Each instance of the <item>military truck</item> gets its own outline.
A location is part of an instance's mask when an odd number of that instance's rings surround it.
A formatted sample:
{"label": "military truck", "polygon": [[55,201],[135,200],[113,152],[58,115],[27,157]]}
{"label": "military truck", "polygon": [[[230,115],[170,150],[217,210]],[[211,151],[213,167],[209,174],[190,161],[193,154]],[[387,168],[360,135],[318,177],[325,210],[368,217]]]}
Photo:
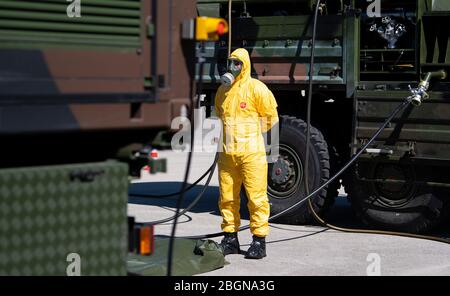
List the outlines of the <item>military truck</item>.
{"label": "military truck", "polygon": [[171,128],[171,120],[189,105],[191,95],[194,91],[195,44],[193,40],[182,39],[182,23],[195,18],[195,1],[135,0],[58,0],[32,1],[0,0],[0,271],[0,275],[124,275],[127,271],[127,253],[150,254],[151,229],[128,223],[127,212],[129,174],[136,175],[144,165],[150,162],[152,173],[164,169],[164,161],[149,159],[149,144],[157,132]]}
{"label": "military truck", "polygon": [[[50,1],[17,1],[1,0],[0,6],[0,133],[2,144],[1,167],[9,167],[105,160],[114,157],[118,150],[133,143],[145,145],[150,142],[159,130],[170,128],[171,122],[189,102],[190,90],[189,80],[195,61],[194,50],[181,43],[180,23],[191,16],[195,17],[195,1],[185,1],[175,5],[160,1],[118,0]],[[186,11],[185,18],[181,11]]]}
{"label": "military truck", "polygon": [[[205,94],[207,107],[212,105],[220,77],[226,70],[226,59],[229,48],[245,47],[250,53],[252,61],[252,76],[266,83],[276,96],[281,121],[279,158],[269,165],[268,189],[272,214],[279,213],[305,196],[303,181],[304,175],[308,174],[311,190],[320,186],[342,167],[359,148],[368,141],[394,108],[411,94],[409,87],[415,88],[425,73],[440,70],[449,71],[448,50],[450,7],[448,1],[364,0],[327,0],[320,3],[318,19],[314,69],[310,69],[314,5],[317,1],[281,0],[198,0],[199,15],[231,19],[231,45],[227,36],[206,45]],[[449,78],[431,83],[429,98],[419,107],[410,106],[393,120],[339,182],[335,182],[312,199],[315,210],[324,215],[333,203],[337,188],[343,185],[357,216],[370,227],[411,232],[426,232],[445,219],[449,211],[450,119]],[[308,172],[304,171],[306,139],[306,100],[310,71],[313,71],[312,129],[310,165]],[[308,205],[304,204],[278,220],[289,223],[307,223],[313,221]]]}

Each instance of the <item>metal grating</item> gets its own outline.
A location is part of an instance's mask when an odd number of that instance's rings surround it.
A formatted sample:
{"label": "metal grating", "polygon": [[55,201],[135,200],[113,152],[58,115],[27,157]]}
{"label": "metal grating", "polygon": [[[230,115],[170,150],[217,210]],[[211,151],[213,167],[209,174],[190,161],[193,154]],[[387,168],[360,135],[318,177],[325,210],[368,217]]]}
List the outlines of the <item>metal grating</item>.
{"label": "metal grating", "polygon": [[55,47],[82,47],[133,48],[139,47],[140,43],[141,21],[141,0],[81,0],[81,17],[69,17],[67,11],[71,2],[64,0],[46,0],[36,1],[0,0],[0,47],[32,47],[36,48]]}

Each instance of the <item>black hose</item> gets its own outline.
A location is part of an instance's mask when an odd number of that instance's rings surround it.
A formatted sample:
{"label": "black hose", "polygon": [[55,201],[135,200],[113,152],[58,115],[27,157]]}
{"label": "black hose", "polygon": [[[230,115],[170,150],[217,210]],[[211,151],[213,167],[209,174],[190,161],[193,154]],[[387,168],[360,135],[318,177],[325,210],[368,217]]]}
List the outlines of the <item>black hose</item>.
{"label": "black hose", "polygon": [[[308,198],[308,207],[315,220],[323,226],[335,230],[348,233],[360,233],[373,234],[390,235],[430,240],[448,244],[450,241],[446,239],[435,237],[399,232],[377,230],[355,229],[340,227],[328,223],[320,217],[314,209],[311,198]],[[310,64],[309,89],[307,103],[307,118],[306,116],[307,128],[306,148],[305,157],[305,171],[308,172],[309,163],[310,145],[311,112],[312,104],[312,89],[314,65],[314,53],[317,27],[318,9],[321,0],[317,0],[315,16],[314,15],[312,44]],[[440,71],[431,73],[427,73],[425,81],[429,82],[432,77],[444,79],[447,73]],[[304,179],[306,195],[309,195],[308,173],[306,173]],[[405,102],[413,103],[412,97],[408,97]],[[401,108],[396,112],[400,112]],[[392,119],[395,116],[391,116]],[[364,151],[364,148],[360,151]]]}
{"label": "black hose", "polygon": [[[209,186],[212,177],[214,173],[216,164],[218,159],[218,153],[216,153],[215,158],[213,164],[207,172],[211,172],[210,173],[207,179],[200,192],[190,204],[184,209],[178,213],[170,217],[159,220],[144,222],[142,222],[142,224],[151,225],[161,224],[175,219],[183,215],[194,207],[195,207],[202,197],[206,191],[206,190]],[[188,191],[189,190],[185,190],[184,192]]]}
{"label": "black hose", "polygon": [[[146,193],[130,193],[129,196],[138,197],[160,198],[164,198],[169,197],[176,196],[181,194],[181,190],[177,192],[171,193],[158,195]],[[207,174],[213,170],[216,165],[217,161],[215,160],[213,163],[203,175],[193,183],[188,186],[185,190],[185,193],[195,187],[198,183],[204,179]],[[143,183],[138,183],[141,184],[146,182],[141,182]]]}
{"label": "black hose", "polygon": [[[293,205],[289,207],[269,218],[269,222],[283,215],[287,212],[296,208],[309,199],[318,193],[332,182],[337,178],[352,165],[355,160],[368,148],[390,122],[396,115],[408,105],[410,104],[410,100],[406,100],[398,105],[370,140],[352,157],[350,161],[333,176],[327,181],[308,195]],[[214,233],[196,236],[187,236],[181,238],[199,239],[203,239],[217,237],[224,235],[224,232],[218,232]],[[251,228],[247,224],[246,226],[240,227],[239,231],[245,230]]]}
{"label": "black hose", "polygon": [[[173,253],[175,237],[177,222],[179,215],[181,206],[183,202],[188,180],[194,147],[194,137],[195,133],[192,127],[191,129],[191,138],[190,149],[188,155],[187,165],[184,178],[181,189],[179,199],[178,197],[175,214],[173,220],[173,224],[171,233],[169,241],[168,260],[167,267],[167,276],[172,276],[172,269]],[[199,59],[200,65],[198,86],[196,92],[199,99],[202,92],[203,80],[204,57],[203,57],[205,50],[204,42],[201,42],[200,54]],[[193,110],[195,106],[194,103],[193,93],[194,92],[190,91],[190,102],[189,119],[192,124],[193,121]],[[194,77],[192,77],[191,86],[193,85],[193,81]]]}
{"label": "black hose", "polygon": [[310,124],[311,116],[312,94],[313,90],[314,68],[314,57],[316,38],[317,25],[318,13],[320,5],[321,0],[317,0],[315,10],[313,22],[313,27],[311,48],[310,63],[309,78],[308,87],[307,110],[307,116],[306,114],[307,122],[306,149],[305,156],[305,170],[304,179],[305,189],[306,195],[309,195],[309,183],[308,185],[309,177],[308,179],[309,173],[309,165],[310,143],[310,130],[311,122]]}

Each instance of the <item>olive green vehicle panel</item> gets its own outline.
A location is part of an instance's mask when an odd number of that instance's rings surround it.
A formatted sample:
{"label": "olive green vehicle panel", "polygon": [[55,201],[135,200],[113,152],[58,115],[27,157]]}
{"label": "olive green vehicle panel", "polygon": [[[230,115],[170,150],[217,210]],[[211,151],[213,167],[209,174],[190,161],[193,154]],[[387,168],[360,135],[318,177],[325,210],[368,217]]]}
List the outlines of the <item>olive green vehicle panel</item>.
{"label": "olive green vehicle panel", "polygon": [[38,167],[28,167],[0,170],[0,275],[65,275],[77,269],[72,264],[74,260],[67,256],[75,252],[79,257],[81,275],[126,275],[127,243],[127,214],[128,168],[126,164],[113,161],[95,163]]}
{"label": "olive green vehicle panel", "polygon": [[[449,71],[448,54],[450,50],[447,45],[450,36],[447,26],[441,26],[450,20],[450,5],[439,6],[447,1],[436,1],[435,6],[429,1],[416,1],[417,23],[415,41],[408,50],[415,52],[417,59],[412,61],[417,80],[411,80],[401,72],[396,73],[392,79],[398,81],[361,81],[355,96],[355,121],[354,148],[369,139],[397,105],[412,93],[407,90],[407,86],[416,87],[419,77],[429,71],[443,70]],[[393,151],[393,155],[383,157],[389,159],[417,161],[431,165],[449,165],[450,157],[450,99],[449,78],[442,81],[432,81],[429,89],[430,98],[426,100],[419,107],[409,106],[395,118],[392,122],[380,135],[372,148],[383,148]],[[436,11],[436,7],[443,10]],[[385,48],[384,52],[390,52]]]}
{"label": "olive green vehicle panel", "polygon": [[110,51],[133,51],[141,45],[141,16],[141,1],[137,0],[129,1],[110,0],[102,1],[95,1],[87,0],[81,2],[81,17],[68,18],[67,13],[69,3],[65,1],[29,1],[1,0],[0,5],[0,48],[34,48],[57,47],[99,48]]}
{"label": "olive green vehicle panel", "polygon": [[[233,17],[231,29],[232,33],[232,50],[239,47],[244,47],[250,52],[252,63],[252,76],[276,88],[282,89],[297,84],[306,84],[309,79],[309,59],[311,52],[312,24],[309,12],[305,11],[302,15]],[[330,14],[319,17],[315,51],[314,84],[328,85],[333,89],[344,90],[347,80],[351,86],[356,80],[356,75],[354,67],[356,59],[353,48],[348,46],[355,42],[355,17]],[[206,44],[206,60],[203,79],[206,84],[206,88],[216,88],[220,75],[225,72],[225,64],[228,48],[228,42],[226,37],[218,42]],[[227,1],[198,1],[199,13],[206,16],[217,16],[226,17]],[[253,3],[272,4],[275,11],[278,3],[288,3],[308,9],[311,1],[248,1],[249,5]],[[233,2],[233,5],[242,5],[242,1]],[[353,91],[349,87],[348,96],[353,95]]]}
{"label": "olive green vehicle panel", "polygon": [[191,88],[189,83],[195,51],[182,42],[180,31],[182,21],[195,16],[195,1],[170,2],[163,0],[81,0],[81,17],[67,17],[67,9],[70,2],[63,0],[41,1],[1,0],[0,8],[0,134],[9,134],[64,131],[135,130],[169,128],[173,118],[180,115],[181,106],[188,104]]}
{"label": "olive green vehicle panel", "polygon": [[[371,148],[382,148],[394,151],[392,157],[397,159],[406,156],[412,159],[439,159],[443,161],[450,161],[450,102],[448,93],[433,93],[430,99],[423,102],[420,107],[409,106],[402,112],[395,117],[390,125],[382,132]],[[356,123],[356,137],[358,141],[356,146],[360,146],[363,142],[371,138],[385,120],[395,108],[399,104],[410,94],[407,92],[382,92],[358,91],[356,94],[356,106],[357,110]]]}
{"label": "olive green vehicle panel", "polygon": [[[104,93],[147,93],[147,101],[151,101],[152,93],[144,88],[145,78],[151,78],[150,39],[146,38],[145,29],[146,19],[151,16],[150,1],[133,0],[81,1],[81,17],[68,17],[67,12],[69,2],[64,1],[36,2],[2,0],[0,4],[0,59],[4,77],[0,86],[0,95],[55,95],[81,93],[93,94]],[[120,11],[123,15],[117,15]]]}
{"label": "olive green vehicle panel", "polygon": [[343,40],[343,54],[344,58],[342,74],[343,79],[346,83],[346,91],[345,96],[349,98],[353,97],[356,86],[358,82],[359,72],[359,63],[358,54],[359,46],[360,22],[355,16],[351,15],[346,17],[344,21],[344,34],[345,38]]}

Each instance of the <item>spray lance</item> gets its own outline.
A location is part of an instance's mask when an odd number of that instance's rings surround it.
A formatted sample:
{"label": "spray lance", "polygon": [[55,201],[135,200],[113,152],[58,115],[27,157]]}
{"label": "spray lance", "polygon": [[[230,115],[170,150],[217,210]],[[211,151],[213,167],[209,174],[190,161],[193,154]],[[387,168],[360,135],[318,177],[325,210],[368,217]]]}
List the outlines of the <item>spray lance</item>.
{"label": "spray lance", "polygon": [[440,70],[438,71],[432,72],[428,72],[426,73],[424,78],[420,81],[417,88],[411,88],[410,84],[409,87],[410,92],[411,90],[412,95],[408,98],[414,106],[420,106],[423,100],[430,98],[427,92],[427,91],[429,87],[431,79],[442,79],[440,80],[446,79],[447,75],[446,71],[444,70]]}

